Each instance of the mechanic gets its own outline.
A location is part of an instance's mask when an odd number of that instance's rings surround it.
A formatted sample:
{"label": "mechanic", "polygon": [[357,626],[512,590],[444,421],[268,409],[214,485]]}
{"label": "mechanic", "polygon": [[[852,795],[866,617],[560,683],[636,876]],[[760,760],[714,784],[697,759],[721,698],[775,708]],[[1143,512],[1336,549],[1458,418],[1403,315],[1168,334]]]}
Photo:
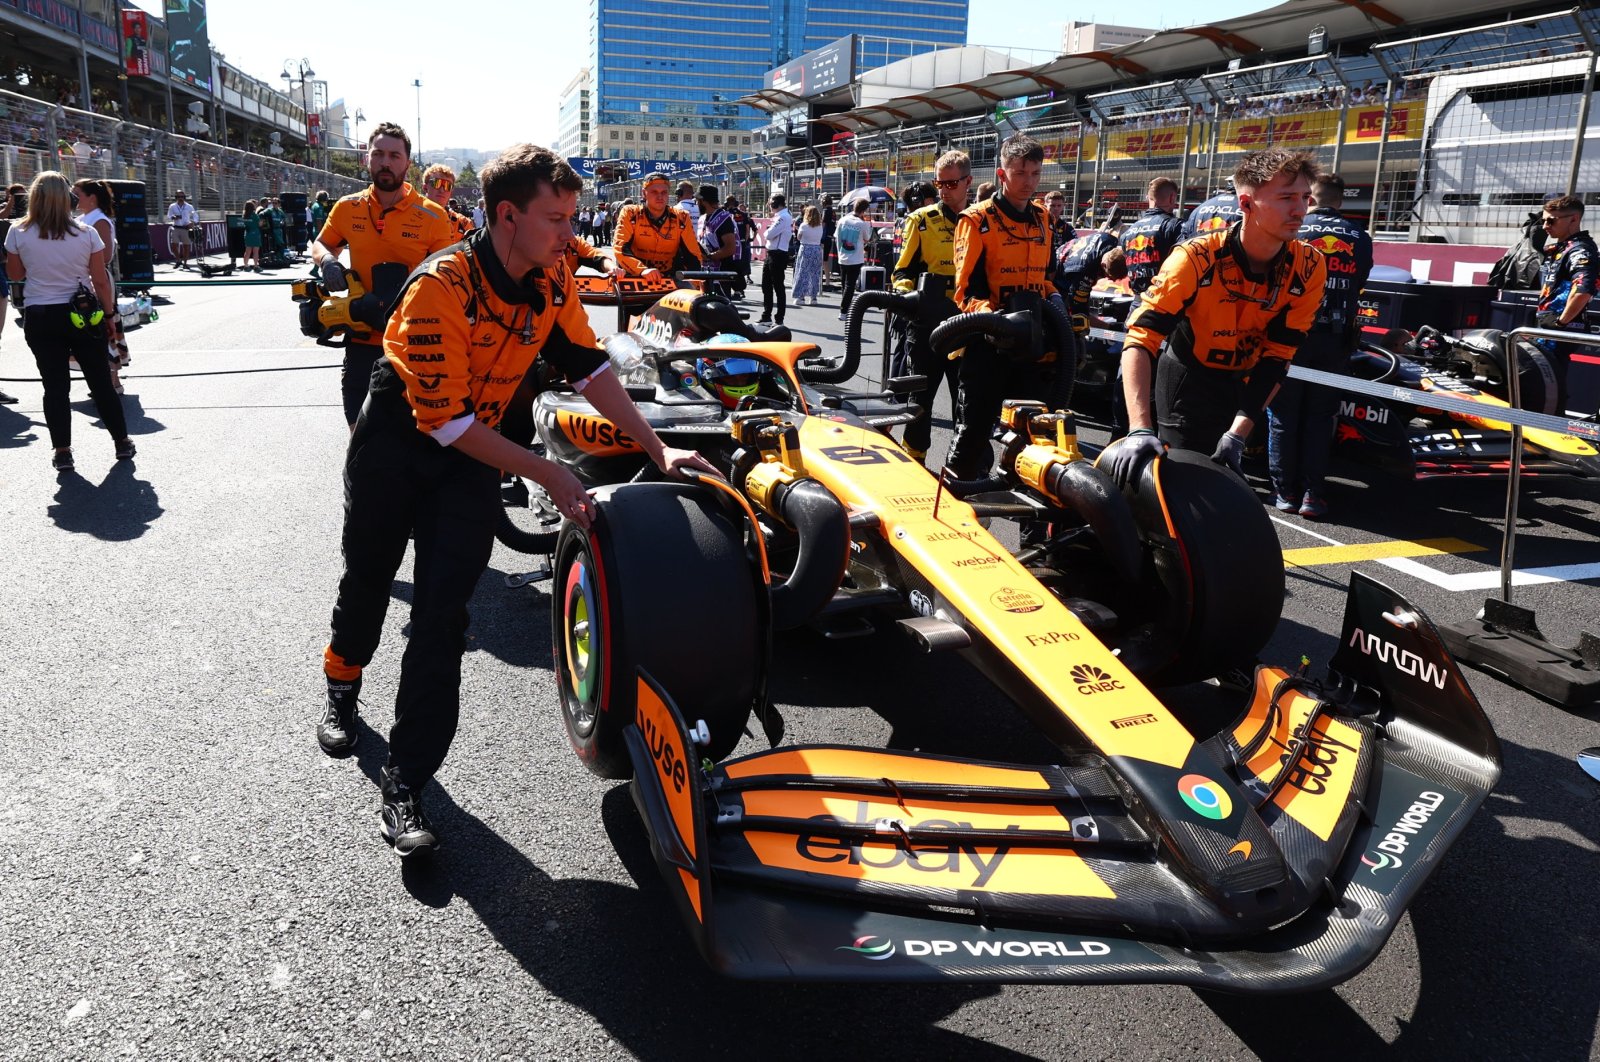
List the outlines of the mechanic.
{"label": "mechanic", "polygon": [[1147,187],[1147,208],[1122,232],[1120,242],[1125,253],[1129,287],[1134,294],[1140,294],[1148,288],[1167,257],[1180,240],[1183,226],[1174,213],[1179,201],[1178,184],[1170,178],[1160,177],[1150,181]]}
{"label": "mechanic", "polygon": [[645,177],[642,187],[644,203],[623,205],[616,220],[612,245],[616,261],[631,274],[650,278],[684,269],[696,269],[700,255],[693,224],[685,212],[670,208],[667,204],[672,182],[664,173],[654,172]]}
{"label": "mechanic", "polygon": [[[964,151],[950,150],[936,160],[934,185],[939,201],[915,210],[905,220],[900,254],[891,277],[896,291],[907,293],[915,291],[924,273],[946,278],[945,293],[940,299],[949,309],[937,315],[940,321],[957,309],[950,299],[955,279],[954,246],[955,228],[966,205],[971,178],[971,159]],[[903,445],[908,454],[923,464],[931,442],[933,407],[942,380],[947,382],[953,401],[957,394],[960,362],[936,355],[929,344],[931,329],[896,317],[893,323],[907,349],[911,372],[926,377],[925,387],[911,397],[918,410],[915,418],[904,427]],[[921,321],[932,322],[936,318],[923,314]]]}
{"label": "mechanic", "polygon": [[1211,231],[1220,231],[1239,221],[1242,217],[1239,198],[1235,190],[1228,189],[1219,191],[1190,212],[1183,222],[1180,239],[1187,240]]}
{"label": "mechanic", "polygon": [[[1582,227],[1584,203],[1577,195],[1565,195],[1546,202],[1541,219],[1547,238],[1536,321],[1541,328],[1584,332],[1584,312],[1597,291],[1597,273],[1600,269],[1600,253],[1593,238]],[[1551,366],[1556,375],[1562,400],[1561,409],[1565,409],[1568,362],[1576,346],[1540,339],[1537,344],[1551,356]]]}
{"label": "mechanic", "polygon": [[1239,474],[1244,444],[1265,406],[1272,400],[1293,356],[1313,322],[1325,288],[1326,267],[1323,255],[1296,237],[1306,214],[1310,185],[1319,172],[1313,155],[1267,148],[1245,156],[1233,174],[1243,220],[1232,226],[1179,244],[1131,315],[1122,359],[1123,381],[1129,419],[1129,437],[1110,450],[1107,470],[1122,484],[1130,483],[1145,461],[1170,446],[1205,452]]}
{"label": "mechanic", "polygon": [[[1338,174],[1324,173],[1312,182],[1310,209],[1298,237],[1322,253],[1327,267],[1324,296],[1311,327],[1292,364],[1332,373],[1344,373],[1361,334],[1356,299],[1373,267],[1373,243],[1367,232],[1340,212],[1346,183]],[[1324,485],[1341,393],[1335,389],[1286,378],[1269,408],[1268,459],[1276,509],[1312,519],[1324,519],[1328,512]]]}
{"label": "mechanic", "polygon": [[[1072,240],[1058,251],[1054,281],[1074,319],[1073,341],[1075,349],[1073,356],[1081,368],[1085,339],[1078,331],[1078,319],[1091,311],[1091,294],[1102,277],[1119,282],[1129,276],[1126,255],[1115,236],[1103,226]],[[1127,419],[1125,403],[1122,397],[1120,366],[1116,372],[1111,400],[1112,421],[1110,437],[1113,441],[1127,434]]]}
{"label": "mechanic", "polygon": [[423,193],[426,198],[442,209],[451,225],[455,240],[464,239],[472,230],[474,226],[470,218],[457,212],[451,194],[457,182],[456,174],[451,168],[441,163],[434,163],[422,175]]}
{"label": "mechanic", "polygon": [[[367,189],[337,199],[323,228],[310,246],[311,258],[320,270],[321,284],[330,294],[348,290],[348,283],[338,256],[344,245],[349,244],[351,269],[371,288],[374,267],[383,263],[397,263],[409,270],[415,269],[423,259],[455,242],[455,234],[442,209],[416,192],[404,178],[410,165],[411,142],[403,129],[394,123],[382,122],[374,129],[368,143],[367,165],[373,182]],[[381,338],[370,334],[346,346],[341,376],[341,390],[346,420],[353,432],[374,368],[382,352]]]}
{"label": "mechanic", "polygon": [[177,268],[186,270],[189,266],[189,259],[193,246],[191,227],[199,223],[199,216],[195,207],[188,202],[186,192],[180,188],[174,194],[174,201],[169,205],[166,217],[170,230],[170,242],[172,249],[178,260]]}
{"label": "mechanic", "polygon": [[697,229],[701,210],[694,185],[689,180],[681,180],[676,187],[676,202],[673,209],[686,213]]}
{"label": "mechanic", "polygon": [[[1002,312],[1014,293],[1032,292],[1045,299],[1053,295],[1050,224],[1043,208],[1033,202],[1042,171],[1044,147],[1028,136],[1016,133],[1002,143],[998,156],[997,189],[992,198],[981,199],[961,214],[954,239],[955,301],[964,312]],[[1038,398],[1042,388],[1038,363],[1014,360],[985,339],[968,341],[960,362],[956,428],[946,463],[958,478],[969,479],[985,475],[993,461],[991,437],[1005,398]]]}
{"label": "mechanic", "polygon": [[736,223],[732,212],[720,206],[720,191],[715,185],[706,184],[699,187],[696,200],[699,211],[697,226],[697,238],[700,248],[702,267],[707,270],[735,271],[739,251],[739,242]]}
{"label": "mechanic", "polygon": [[439,841],[422,809],[421,795],[446,755],[458,724],[460,672],[470,597],[489,559],[500,502],[497,487],[501,468],[539,482],[563,516],[586,529],[595,509],[579,480],[567,470],[503,438],[493,428],[536,357],[555,368],[669,475],[690,468],[714,474],[712,467],[693,452],[666,448],[630,401],[595,340],[570,273],[563,266],[582,180],[565,162],[547,150],[523,143],[507,150],[481,172],[490,224],[414,270],[384,334],[384,352],[348,452],[343,540],[344,566],[324,661],[328,692],[317,739],[329,755],[347,755],[356,745],[355,719],[362,674],[377,646],[393,581],[414,528],[416,553],[410,641],[403,658],[387,763],[381,774],[381,833],[401,856],[433,850]]}
{"label": "mechanic", "polygon": [[1055,261],[1061,248],[1072,239],[1074,234],[1065,217],[1065,194],[1060,188],[1047,193],[1044,198],[1044,203],[1051,230],[1051,260]]}

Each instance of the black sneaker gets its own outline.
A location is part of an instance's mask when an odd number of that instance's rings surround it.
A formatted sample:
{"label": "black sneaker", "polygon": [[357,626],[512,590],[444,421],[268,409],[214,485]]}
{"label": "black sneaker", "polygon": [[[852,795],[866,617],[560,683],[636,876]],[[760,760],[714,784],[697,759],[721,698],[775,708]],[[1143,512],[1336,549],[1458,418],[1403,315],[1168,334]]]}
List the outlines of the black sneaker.
{"label": "black sneaker", "polygon": [[351,682],[341,682],[327,678],[327,691],[324,714],[317,727],[317,738],[324,752],[331,756],[340,757],[348,756],[354,750],[358,739],[355,727],[359,692],[362,678],[358,677]]}
{"label": "black sneaker", "polygon": [[380,833],[402,858],[416,854],[427,856],[440,847],[440,842],[422,808],[419,792],[405,785],[393,767],[385,767],[379,776],[382,799],[380,814]]}

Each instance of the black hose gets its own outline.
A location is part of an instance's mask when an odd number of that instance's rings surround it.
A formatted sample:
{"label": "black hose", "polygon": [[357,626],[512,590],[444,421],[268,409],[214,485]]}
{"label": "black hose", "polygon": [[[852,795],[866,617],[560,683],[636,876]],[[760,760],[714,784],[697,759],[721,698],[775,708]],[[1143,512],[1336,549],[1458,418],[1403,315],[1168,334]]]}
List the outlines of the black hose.
{"label": "black hose", "polygon": [[1070,410],[1075,385],[1076,363],[1076,344],[1070,317],[1059,295],[1053,295],[1043,301],[1043,321],[1047,337],[1053,333],[1053,345],[1056,352],[1056,372],[1046,398],[1048,407],[1053,410]]}
{"label": "black hose", "polygon": [[1137,585],[1141,574],[1143,554],[1141,538],[1131,505],[1109,475],[1085,461],[1073,461],[1054,466],[1045,487],[1067,507],[1083,518],[1093,531],[1118,581],[1123,585]]}
{"label": "black hose", "polygon": [[847,513],[837,498],[821,484],[813,480],[801,480],[782,490],[774,502],[779,518],[796,529],[799,546],[795,564],[786,580],[771,589],[772,621],[775,629],[786,630],[800,626],[814,617],[831,601],[841,584],[849,561],[851,538]]}
{"label": "black hose", "polygon": [[916,315],[917,296],[888,291],[866,291],[857,294],[853,300],[845,331],[845,355],[838,364],[804,365],[798,368],[803,380],[816,383],[842,383],[854,378],[859,368],[861,357],[861,336],[866,313],[875,307],[886,312],[908,317]]}
{"label": "black hose", "polygon": [[936,354],[945,355],[959,347],[971,338],[1005,336],[1010,335],[1010,324],[1005,315],[991,312],[959,313],[936,327],[930,335],[930,347]]}

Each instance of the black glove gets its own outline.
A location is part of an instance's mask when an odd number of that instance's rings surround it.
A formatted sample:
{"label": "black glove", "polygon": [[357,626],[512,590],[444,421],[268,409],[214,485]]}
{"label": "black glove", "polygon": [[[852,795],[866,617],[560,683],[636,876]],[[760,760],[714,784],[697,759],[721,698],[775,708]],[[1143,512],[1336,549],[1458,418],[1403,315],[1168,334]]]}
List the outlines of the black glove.
{"label": "black glove", "polygon": [[1242,477],[1242,457],[1246,439],[1228,430],[1221,436],[1211,458],[1213,462],[1229,468]]}
{"label": "black glove", "polygon": [[1150,460],[1165,453],[1168,448],[1151,429],[1134,429],[1125,437],[1110,444],[1096,463],[1122,488],[1133,482],[1145,464]]}
{"label": "black glove", "polygon": [[1546,329],[1559,329],[1563,327],[1560,323],[1560,315],[1557,311],[1548,310],[1539,312],[1536,316],[1536,323],[1538,327]]}
{"label": "black glove", "polygon": [[348,290],[348,283],[343,266],[337,259],[330,257],[324,259],[320,267],[320,277],[323,288],[331,294]]}

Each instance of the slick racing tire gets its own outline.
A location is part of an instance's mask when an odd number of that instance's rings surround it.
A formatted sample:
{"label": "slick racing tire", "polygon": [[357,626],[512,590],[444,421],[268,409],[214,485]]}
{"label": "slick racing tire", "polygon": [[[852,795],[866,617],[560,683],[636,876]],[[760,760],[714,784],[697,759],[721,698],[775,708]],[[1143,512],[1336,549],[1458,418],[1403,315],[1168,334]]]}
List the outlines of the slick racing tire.
{"label": "slick racing tire", "polygon": [[526,505],[503,504],[498,515],[495,537],[501,544],[516,552],[532,555],[550,555],[554,550],[558,536],[560,516],[549,503],[543,489],[536,484],[524,483],[521,488],[531,494]]}
{"label": "slick racing tire", "polygon": [[1285,589],[1285,576],[1280,544],[1262,505],[1245,482],[1197,452],[1174,450],[1145,467],[1132,502],[1136,519],[1154,560],[1155,575],[1142,590],[1150,608],[1145,635],[1124,650],[1124,660],[1151,685],[1176,685],[1216,676],[1238,667],[1249,669],[1278,626]]}
{"label": "slick racing tire", "polygon": [[634,770],[622,735],[634,719],[638,670],[645,669],[678,706],[688,725],[705,720],[711,743],[701,753],[715,761],[726,757],[738,743],[763,683],[767,641],[758,580],[746,553],[742,529],[720,509],[707,490],[682,483],[637,483],[596,489],[597,517],[587,532],[568,522],[561,530],[555,551],[551,597],[555,668],[567,737],[588,769],[604,778],[629,778]]}
{"label": "slick racing tire", "polygon": [[[1549,354],[1538,346],[1522,339],[1517,345],[1520,407],[1525,410],[1550,415],[1559,415],[1561,407],[1560,384]],[[1480,349],[1467,359],[1473,373],[1487,377],[1488,383],[1483,389],[1498,398],[1509,400],[1506,378],[1506,360],[1502,344],[1502,332],[1492,329],[1464,332],[1461,339]]]}

